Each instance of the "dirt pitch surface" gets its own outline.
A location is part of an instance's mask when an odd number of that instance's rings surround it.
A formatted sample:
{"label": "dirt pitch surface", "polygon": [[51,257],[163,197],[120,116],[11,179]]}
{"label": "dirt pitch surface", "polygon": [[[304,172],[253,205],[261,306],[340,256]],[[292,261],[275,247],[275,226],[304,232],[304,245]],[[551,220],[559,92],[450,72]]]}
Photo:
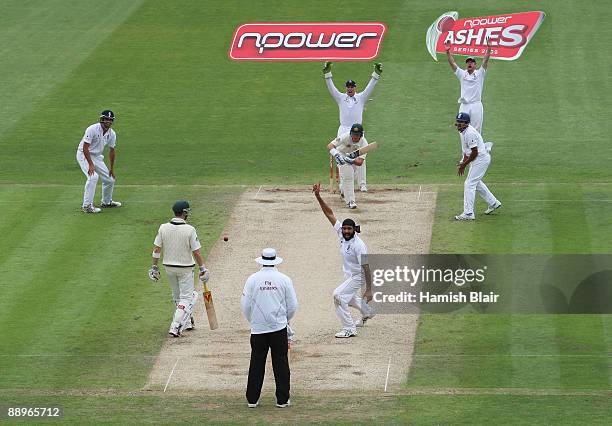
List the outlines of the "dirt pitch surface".
{"label": "dirt pitch surface", "polygon": [[[245,192],[236,203],[225,232],[230,241],[218,240],[206,261],[212,274],[210,283],[220,328],[214,331],[209,330],[203,302],[196,307],[196,330],[185,333],[181,338],[167,340],[152,371],[146,389],[151,390],[185,391],[190,390],[245,391],[250,353],[249,327],[241,312],[240,301],[245,279],[261,267],[254,261],[264,247],[274,247],[284,260],[278,269],[293,279],[300,306],[292,324],[296,334],[296,341],[290,356],[292,391],[345,390],[360,390],[379,391],[396,389],[406,379],[411,360],[417,317],[412,315],[379,315],[358,331],[358,337],[337,340],[333,335],[342,328],[334,310],[332,293],[343,277],[336,235],[308,187],[260,187]],[[371,253],[428,253],[436,198],[435,192],[421,192],[419,188],[379,188],[357,194],[358,209],[349,211],[339,196],[324,192],[323,196],[339,220],[352,216],[362,227],[362,237]],[[264,390],[273,389],[274,381],[269,359]],[[359,312],[352,310],[354,320],[360,319]]]}

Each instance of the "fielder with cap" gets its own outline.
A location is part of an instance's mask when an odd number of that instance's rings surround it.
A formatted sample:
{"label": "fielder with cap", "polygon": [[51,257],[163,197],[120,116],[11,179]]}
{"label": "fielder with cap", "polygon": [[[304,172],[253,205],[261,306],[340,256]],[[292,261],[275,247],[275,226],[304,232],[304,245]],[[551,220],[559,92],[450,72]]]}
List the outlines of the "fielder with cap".
{"label": "fielder with cap", "polygon": [[199,280],[206,283],[209,278],[209,272],[204,264],[200,251],[201,245],[194,227],[186,223],[191,210],[188,201],[177,201],[173,206],[174,217],[167,223],[161,224],[154,242],[154,247],[152,255],[152,266],[149,271],[149,278],[156,283],[160,277],[158,263],[163,251],[163,263],[171,287],[173,300],[176,308],[170,328],[168,333],[173,337],[179,337],[183,331],[194,329],[194,323],[192,313],[198,298],[198,292],[195,291],[193,269],[196,261],[199,267]]}
{"label": "fielder with cap", "polygon": [[476,60],[472,57],[466,58],[466,69],[464,70],[457,66],[450,51],[452,44],[449,42],[445,43],[445,49],[450,66],[460,82],[461,92],[458,100],[459,106],[459,112],[463,112],[469,114],[471,118],[471,124],[481,135],[484,116],[482,101],[482,93],[492,47],[489,39],[486,38],[487,48],[484,56],[481,67],[477,68]]}
{"label": "fielder with cap", "polygon": [[348,208],[353,209],[357,208],[355,197],[354,182],[354,175],[364,166],[367,153],[353,159],[347,155],[368,145],[368,143],[364,136],[363,125],[356,123],[351,127],[349,132],[339,136],[332,140],[327,146],[330,154],[335,160],[340,170],[340,175],[343,180],[344,199]]}
{"label": "fielder with cap", "polygon": [[294,316],[298,306],[297,298],[292,281],[288,276],[278,271],[276,267],[282,260],[273,248],[266,248],[255,261],[262,266],[261,270],[251,275],[246,281],[242,295],[241,302],[242,310],[251,327],[250,343],[251,347],[251,354],[246,394],[247,401],[250,408],[254,408],[258,405],[265,374],[265,368],[268,351],[270,349],[276,388],[276,406],[283,409],[290,405],[290,373],[288,359],[288,323]]}
{"label": "fielder with cap", "polygon": [[[361,230],[352,219],[347,218],[342,223],[336,219],[331,208],[325,203],[320,194],[320,183],[313,184],[313,192],[324,214],[333,226],[339,238],[340,250],[343,260],[344,281],[334,290],[333,295],[336,312],[342,324],[342,330],[335,334],[335,338],[349,338],[357,335],[356,327],[361,327],[370,319],[374,318],[375,312],[367,303],[372,300],[372,283],[371,274],[367,258],[367,248],[365,244],[357,234]],[[356,325],[348,309],[349,305],[361,311],[362,319]],[[361,297],[357,294],[365,282],[367,288]]]}
{"label": "fielder with cap", "polygon": [[483,181],[483,178],[490,164],[491,160],[490,150],[492,145],[490,142],[484,143],[481,135],[474,127],[470,125],[470,115],[464,112],[460,112],[456,117],[456,121],[455,125],[460,134],[461,143],[463,155],[463,159],[458,165],[458,175],[462,176],[466,167],[469,165],[469,170],[464,185],[464,205],[463,212],[459,215],[455,216],[455,220],[463,221],[470,220],[475,220],[474,208],[476,191],[484,199],[488,206],[484,212],[487,216],[492,213],[501,206],[501,202],[493,195]]}
{"label": "fielder with cap", "polygon": [[[349,132],[353,124],[358,123],[363,123],[363,113],[366,102],[368,101],[382,73],[382,63],[374,63],[374,71],[364,91],[356,93],[356,88],[357,84],[352,80],[348,80],[345,84],[346,90],[345,94],[338,91],[333,82],[331,70],[332,66],[332,62],[325,62],[323,70],[325,80],[328,90],[338,105],[339,109],[339,118],[340,124],[337,133],[338,137]],[[357,178],[361,192],[367,192],[366,165],[364,160],[362,166],[356,171]],[[341,176],[340,185],[340,193],[344,193],[342,185],[343,179]]]}
{"label": "fielder with cap", "polygon": [[[102,210],[94,206],[93,202],[98,180],[102,179],[102,193],[101,208],[111,208],[120,207],[122,203],[112,200],[113,191],[116,178],[114,170],[116,143],[116,134],[112,127],[115,117],[113,111],[109,110],[103,110],[100,116],[99,122],[91,125],[87,128],[77,150],[76,157],[78,163],[87,179],[85,184],[82,211],[86,213],[98,213]],[[109,148],[109,160],[110,168],[107,167],[104,161],[103,150],[108,144]]]}

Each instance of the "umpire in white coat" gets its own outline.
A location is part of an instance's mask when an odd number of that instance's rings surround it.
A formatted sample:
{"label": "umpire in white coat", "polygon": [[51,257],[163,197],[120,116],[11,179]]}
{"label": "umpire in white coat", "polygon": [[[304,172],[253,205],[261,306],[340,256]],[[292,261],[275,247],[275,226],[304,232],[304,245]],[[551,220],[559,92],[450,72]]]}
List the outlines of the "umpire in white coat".
{"label": "umpire in white coat", "polygon": [[297,297],[290,278],[277,270],[276,266],[282,262],[282,258],[278,257],[274,248],[266,248],[255,261],[262,265],[261,271],[251,275],[247,280],[243,291],[241,303],[243,312],[251,327],[251,354],[246,395],[249,408],[255,408],[258,404],[265,374],[265,366],[268,352],[270,348],[276,387],[276,403],[278,408],[284,408],[290,405],[290,373],[288,359],[288,348],[287,327],[298,307]]}

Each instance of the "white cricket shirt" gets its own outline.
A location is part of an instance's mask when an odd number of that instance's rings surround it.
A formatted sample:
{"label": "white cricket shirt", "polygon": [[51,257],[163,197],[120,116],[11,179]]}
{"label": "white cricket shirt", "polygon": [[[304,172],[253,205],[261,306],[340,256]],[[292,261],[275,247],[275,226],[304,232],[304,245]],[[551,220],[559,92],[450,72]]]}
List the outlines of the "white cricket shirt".
{"label": "white cricket shirt", "polygon": [[461,93],[458,103],[466,104],[476,102],[481,102],[481,98],[486,74],[486,70],[481,67],[477,69],[470,75],[466,70],[457,67],[455,74],[460,81]]}
{"label": "white cricket shirt", "polygon": [[482,137],[475,128],[469,125],[464,131],[460,133],[460,137],[462,146],[462,151],[464,155],[470,155],[472,147],[477,147],[478,153],[478,159],[486,155],[489,155],[486,150]]}
{"label": "white cricket shirt", "polygon": [[244,315],[251,325],[251,334],[258,334],[274,332],[287,327],[288,321],[292,319],[298,307],[297,297],[291,279],[286,275],[280,272],[274,267],[262,267],[261,270],[249,276],[244,287],[241,300],[241,306]]}
{"label": "white cricket shirt", "polygon": [[163,264],[167,266],[192,267],[195,263],[192,252],[201,248],[201,246],[195,228],[179,218],[174,218],[168,223],[161,224],[153,244],[163,249]]}
{"label": "white cricket shirt", "polygon": [[[349,132],[337,137],[330,142],[333,146],[337,148],[340,153],[346,154],[350,153],[356,150],[364,147],[368,145],[368,143],[365,137],[366,136],[362,136],[358,142],[354,143],[351,136]],[[360,156],[360,158],[366,159],[367,153]]]}
{"label": "white cricket shirt", "polygon": [[91,155],[97,156],[102,154],[105,146],[107,145],[112,148],[115,148],[116,142],[116,134],[111,127],[104,135],[101,123],[95,123],[88,127],[78,147],[79,151],[83,152],[83,144],[85,143],[89,144],[89,151]]}
{"label": "white cricket shirt", "polygon": [[332,72],[325,74],[325,79],[328,90],[338,105],[339,109],[339,118],[341,126],[350,127],[355,123],[363,124],[363,110],[380,76],[374,72],[372,73],[372,77],[363,92],[356,93],[352,97],[337,90],[332,80]]}
{"label": "white cricket shirt", "polygon": [[362,265],[367,264],[367,248],[365,244],[356,233],[352,239],[348,241],[345,240],[342,233],[342,226],[341,222],[337,220],[334,226],[339,238],[340,246],[340,250],[343,260],[343,270],[346,276],[350,277],[357,281],[363,280],[363,274]]}

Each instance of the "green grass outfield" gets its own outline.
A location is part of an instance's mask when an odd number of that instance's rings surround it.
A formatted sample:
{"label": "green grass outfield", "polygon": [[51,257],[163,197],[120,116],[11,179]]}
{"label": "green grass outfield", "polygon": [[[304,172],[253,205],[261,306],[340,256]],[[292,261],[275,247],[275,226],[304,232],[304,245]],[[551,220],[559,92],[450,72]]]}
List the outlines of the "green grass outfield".
{"label": "green grass outfield", "polygon": [[[363,117],[369,141],[378,141],[382,148],[368,159],[370,183],[432,185],[439,190],[432,244],[435,253],[612,253],[612,182],[610,168],[611,59],[605,54],[612,31],[607,23],[610,6],[607,1],[469,1],[462,3],[401,1],[335,3],[327,1],[66,1],[29,2],[5,0],[0,18],[2,117],[0,124],[0,330],[0,404],[61,404],[65,409],[65,421],[76,423],[103,421],[112,423],[193,421],[242,422],[412,422],[421,424],[458,423],[605,423],[612,415],[612,319],[608,316],[471,316],[425,315],[420,319],[413,365],[405,390],[398,395],[361,398],[354,393],[300,397],[284,414],[270,408],[246,412],[243,400],[227,395],[151,394],[141,391],[164,338],[171,309],[166,284],[152,285],[146,279],[152,240],[175,198],[188,198],[194,206],[193,223],[198,227],[206,252],[216,242],[235,200],[245,186],[268,184],[307,184],[326,178],[327,155],[322,147],[337,133],[337,109],[325,87],[319,63],[239,63],[227,61],[227,50],[237,24],[258,21],[382,21],[388,26],[380,57],[386,68]],[[462,208],[462,180],[455,175],[459,139],[452,125],[459,88],[446,62],[433,63],[424,46],[426,28],[443,12],[457,9],[462,17],[534,10],[544,10],[548,16],[519,61],[492,61],[486,81],[484,136],[496,143],[487,182],[504,204],[500,214],[470,223],[454,223],[449,219]],[[107,107],[117,113],[117,198],[126,206],[95,217],[79,213],[84,180],[74,156],[82,132]],[[352,77],[363,88],[372,69],[371,63],[336,63],[333,69],[336,85]]]}

